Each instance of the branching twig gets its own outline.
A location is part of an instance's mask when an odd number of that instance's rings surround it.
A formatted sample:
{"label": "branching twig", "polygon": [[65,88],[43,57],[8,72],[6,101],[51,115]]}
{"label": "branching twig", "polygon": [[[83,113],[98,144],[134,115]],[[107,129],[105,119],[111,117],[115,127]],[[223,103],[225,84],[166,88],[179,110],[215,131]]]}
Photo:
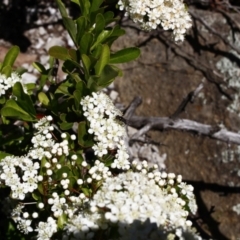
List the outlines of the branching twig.
{"label": "branching twig", "polygon": [[202,89],[203,88],[203,84],[202,83],[193,91],[192,91],[186,96],[178,107],[176,111],[169,117],[172,119],[176,119],[181,113],[185,111],[185,109],[189,102],[192,103],[193,103],[194,99]]}
{"label": "branching twig", "polygon": [[225,44],[229,46],[239,54],[240,54],[240,50],[235,46],[225,37],[220,34],[216,30],[211,27],[201,18],[194,13],[192,12],[194,11],[189,11],[189,12],[192,16],[193,17],[197,20],[208,30],[213,34],[220,38]]}
{"label": "branching twig", "polygon": [[[204,136],[221,141],[240,145],[240,134],[228,130],[224,128],[219,127],[218,125],[212,126],[213,125],[204,124],[194,121],[187,119],[172,119],[168,117],[148,117],[132,115],[136,108],[132,107],[137,105],[133,100],[128,109],[132,109],[129,114],[130,118],[126,118],[127,122],[127,125],[135,128],[140,129],[137,133],[132,136],[133,140],[137,138],[151,130],[156,130],[161,131],[172,130],[185,131],[189,132],[194,133],[200,136]],[[139,100],[135,97],[135,101]]]}

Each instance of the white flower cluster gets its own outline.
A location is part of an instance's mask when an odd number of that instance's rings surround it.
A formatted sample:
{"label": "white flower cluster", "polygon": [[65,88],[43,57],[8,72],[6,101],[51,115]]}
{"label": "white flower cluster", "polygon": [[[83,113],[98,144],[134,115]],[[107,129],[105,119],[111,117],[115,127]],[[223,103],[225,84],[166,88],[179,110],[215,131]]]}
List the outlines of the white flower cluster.
{"label": "white flower cluster", "polygon": [[121,11],[122,10],[126,9],[126,15],[130,15],[134,22],[140,24],[142,28],[147,30],[156,29],[158,25],[162,26],[164,30],[173,30],[173,33],[175,41],[184,41],[184,35],[188,29],[192,26],[191,19],[182,0],[119,0],[118,4]]}
{"label": "white flower cluster", "polygon": [[[22,83],[22,79],[21,78],[17,73],[13,72],[12,72],[10,77],[7,78],[4,74],[0,74],[0,96],[4,95],[8,89],[9,89],[14,86],[15,83],[18,82]],[[26,94],[27,91],[25,87],[24,88],[24,84],[22,84],[23,88]]]}
{"label": "white flower cluster", "polygon": [[[7,156],[0,163],[0,184],[10,187],[11,191],[10,198],[18,203],[11,212],[11,217],[16,223],[19,230],[25,234],[37,231],[37,240],[50,240],[58,230],[59,218],[65,217],[63,233],[63,239],[93,239],[95,235],[99,233],[103,234],[103,239],[117,239],[111,236],[113,227],[117,232],[119,240],[132,239],[173,239],[177,237],[184,240],[186,235],[190,239],[200,239],[192,230],[191,223],[187,218],[190,211],[195,215],[197,207],[193,193],[193,187],[182,182],[182,177],[157,171],[158,165],[149,166],[146,160],[140,163],[132,161],[132,170],[118,174],[113,174],[110,167],[106,166],[100,159],[93,162],[87,162],[76,151],[74,143],[76,136],[62,133],[59,143],[53,131],[54,127],[49,123],[53,120],[51,116],[47,116],[38,121],[35,125],[37,132],[31,139],[33,146],[26,155],[21,157]],[[100,142],[104,148],[100,152],[95,149],[95,154],[100,158],[112,149],[117,151],[114,162],[111,167],[128,170],[130,166],[124,140],[125,130],[123,125],[115,118],[121,114],[113,105],[109,98],[103,93],[96,93],[91,97],[86,97],[81,102],[84,112],[90,123],[90,133],[94,135],[97,147]]]}
{"label": "white flower cluster", "polygon": [[[54,129],[50,124],[52,120],[52,116],[47,116],[38,121],[35,125],[37,132],[32,139],[33,146],[25,156],[8,156],[1,160],[0,165],[0,184],[10,187],[11,191],[11,198],[18,200],[25,200],[29,195],[29,193],[33,193],[38,187],[39,182],[43,182],[43,177],[39,171],[42,158],[45,157],[46,161],[44,166],[46,170],[46,176],[50,182],[51,182],[51,175],[53,174],[52,165],[56,166],[57,169],[61,168],[61,164],[58,163],[58,157],[70,155],[69,154],[68,140],[64,140],[57,144],[51,133]],[[17,224],[19,230],[26,234],[33,231],[33,228],[31,227],[32,219],[38,217],[36,212],[31,215],[27,212],[21,212],[24,205],[18,205],[12,212],[12,218]],[[46,229],[40,229],[45,224],[43,223],[38,226],[39,231],[38,235],[39,239],[48,239],[41,236],[42,231],[46,231]],[[57,207],[53,208],[54,215],[59,215]],[[48,231],[42,234],[50,234],[52,231]]]}
{"label": "white flower cluster", "polygon": [[57,226],[56,222],[52,217],[48,217],[47,222],[41,222],[38,224],[38,228],[34,231],[37,231],[38,233],[38,235],[37,240],[46,240],[51,239],[52,235],[57,232]]}
{"label": "white flower cluster", "polygon": [[114,161],[111,166],[112,168],[125,169],[129,169],[130,163],[128,160],[129,156],[126,149],[124,138],[126,135],[125,127],[122,123],[116,119],[123,114],[117,109],[116,109],[112,102],[107,95],[101,92],[102,93],[93,93],[92,96],[87,96],[81,100],[81,104],[83,108],[84,115],[90,123],[90,127],[88,131],[90,134],[94,134],[94,139],[97,143],[92,147],[94,151],[96,156],[100,157],[100,158],[107,154],[109,150],[113,150],[117,149],[116,157]]}
{"label": "white flower cluster", "polygon": [[[196,204],[193,192],[193,187],[182,183],[182,177],[174,174],[161,173],[155,169],[149,169],[147,162],[135,165],[135,170],[120,174],[115,177],[110,177],[105,180],[99,190],[88,203],[87,208],[80,213],[72,216],[65,228],[69,234],[64,239],[91,239],[95,231],[101,229],[109,229],[114,226],[116,227],[119,235],[119,239],[123,240],[128,239],[170,239],[169,236],[178,237],[183,240],[186,233],[189,237],[188,239],[202,239],[195,234],[191,228],[192,222],[186,219],[189,213],[186,209],[191,208],[194,214],[196,210]],[[176,189],[180,189],[179,193]]]}

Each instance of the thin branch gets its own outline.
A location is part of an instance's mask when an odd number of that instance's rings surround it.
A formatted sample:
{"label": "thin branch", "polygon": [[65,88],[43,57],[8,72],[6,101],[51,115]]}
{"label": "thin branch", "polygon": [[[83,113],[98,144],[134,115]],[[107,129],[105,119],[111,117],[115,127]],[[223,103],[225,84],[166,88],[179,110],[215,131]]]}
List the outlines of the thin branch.
{"label": "thin branch", "polygon": [[131,117],[134,113],[138,106],[142,103],[142,99],[139,97],[135,97],[130,104],[124,111],[124,115],[123,116],[126,120],[131,118]]}
{"label": "thin branch", "polygon": [[151,130],[163,131],[172,130],[185,131],[196,134],[200,136],[204,136],[221,141],[235,144],[240,145],[240,134],[228,130],[224,128],[219,127],[218,125],[212,126],[213,125],[204,124],[194,121],[187,119],[174,119],[167,117],[148,117],[132,115],[138,105],[134,102],[139,100],[139,98],[135,98],[132,102],[128,108],[129,110],[129,118],[126,118],[127,122],[127,125],[135,128],[140,130],[132,136],[132,139],[136,139]]}
{"label": "thin branch", "polygon": [[135,138],[142,135],[142,134],[146,134],[149,130],[157,130],[161,131],[172,130],[185,131],[189,132],[194,133],[200,136],[206,136],[210,138],[229,143],[237,144],[240,145],[240,134],[233,132],[226,130],[228,129],[220,128],[219,126],[215,126],[204,124],[194,121],[186,119],[179,119],[173,120],[167,117],[152,117],[136,116],[132,116],[127,122],[128,125],[135,128],[140,129],[137,134],[133,136]]}
{"label": "thin branch", "polygon": [[194,13],[192,12],[194,11],[189,11],[189,12],[192,16],[193,17],[197,20],[208,30],[213,34],[220,38],[225,44],[229,46],[239,54],[240,54],[240,50],[235,46],[225,37],[220,34],[214,29],[207,24],[202,18],[198,16]]}
{"label": "thin branch", "polygon": [[178,107],[176,111],[169,117],[172,119],[176,119],[181,113],[185,111],[186,107],[190,101],[190,104],[191,102],[192,104],[195,98],[202,89],[203,88],[203,84],[202,83],[193,91],[192,91],[186,96]]}

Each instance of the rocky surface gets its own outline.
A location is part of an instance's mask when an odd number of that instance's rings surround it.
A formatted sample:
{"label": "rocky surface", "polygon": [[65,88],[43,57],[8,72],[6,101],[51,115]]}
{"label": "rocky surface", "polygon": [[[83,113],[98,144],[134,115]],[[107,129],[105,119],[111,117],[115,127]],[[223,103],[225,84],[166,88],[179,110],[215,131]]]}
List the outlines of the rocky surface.
{"label": "rocky surface", "polygon": [[[231,130],[239,132],[240,120],[237,109],[229,111],[229,107],[233,102],[220,92],[216,85],[206,79],[202,73],[191,66],[188,61],[166,46],[166,42],[161,41],[155,37],[146,42],[148,34],[140,32],[127,28],[127,36],[119,40],[119,46],[138,45],[145,44],[141,47],[142,55],[135,63],[123,65],[124,77],[117,80],[116,85],[123,104],[128,105],[135,95],[143,97],[143,103],[137,110],[137,115],[169,117],[173,114],[183,99],[190,92],[196,89],[200,83],[204,83],[204,88],[192,104],[187,106],[187,110],[178,117],[185,118],[208,124],[217,125],[222,124]],[[169,132],[150,132],[152,140],[165,144],[159,148],[160,154],[166,154],[167,158],[166,163],[168,171],[183,175],[184,179],[193,183],[197,194],[200,214],[203,218],[199,223],[205,231],[214,239],[240,239],[240,216],[231,208],[240,202],[240,178],[239,174],[240,162],[238,147],[185,132],[167,131]],[[195,61],[203,63],[212,68],[212,72],[216,71],[216,65],[228,52],[228,48],[215,36],[207,31],[203,26],[199,27],[208,44],[216,44],[220,55],[206,48],[194,49],[194,35],[189,35],[184,43],[180,46],[182,53],[194,56]],[[226,36],[230,35],[230,29],[223,17],[219,14],[200,11],[199,15],[204,16],[208,23]],[[224,88],[234,100],[239,93],[238,89],[234,88],[228,84],[229,80],[225,79]],[[210,208],[214,206],[214,212],[210,213]],[[234,16],[236,21],[240,16]],[[232,187],[227,190],[223,187]]]}

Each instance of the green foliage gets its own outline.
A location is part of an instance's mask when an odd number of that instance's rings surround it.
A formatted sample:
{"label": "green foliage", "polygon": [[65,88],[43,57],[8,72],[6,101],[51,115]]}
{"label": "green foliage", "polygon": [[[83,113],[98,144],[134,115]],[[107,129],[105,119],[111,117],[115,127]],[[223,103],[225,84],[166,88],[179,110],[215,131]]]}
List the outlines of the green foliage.
{"label": "green foliage", "polygon": [[[101,0],[72,0],[80,9],[81,15],[75,19],[70,18],[66,9],[61,0],[55,0],[60,11],[64,25],[75,45],[75,47],[71,49],[61,46],[54,46],[49,49],[50,61],[49,60],[50,67],[48,68],[37,62],[33,63],[34,68],[37,69],[40,74],[37,84],[28,84],[24,85],[20,82],[16,82],[13,87],[9,88],[6,93],[0,96],[0,161],[7,156],[12,155],[18,156],[25,155],[32,148],[32,144],[31,140],[34,134],[34,124],[40,118],[48,115],[52,116],[56,129],[53,134],[56,139],[59,139],[62,132],[67,132],[67,137],[71,147],[70,155],[77,155],[77,159],[74,166],[63,156],[58,158],[58,162],[62,165],[62,169],[56,169],[52,176],[52,182],[57,183],[50,187],[45,180],[38,183],[38,188],[28,197],[37,202],[46,201],[46,197],[53,191],[58,191],[58,188],[54,186],[61,181],[63,173],[67,173],[70,180],[69,186],[74,189],[79,178],[84,178],[84,172],[81,165],[84,160],[83,153],[94,145],[93,135],[88,133],[89,125],[84,116],[80,102],[82,98],[106,87],[112,83],[116,77],[121,75],[121,71],[115,64],[123,63],[131,61],[135,59],[140,55],[140,51],[136,48],[129,48],[118,51],[114,53],[111,50],[112,43],[126,32],[117,25],[118,19],[114,17],[114,13],[110,11],[106,11],[105,1]],[[0,66],[0,73],[9,78],[14,71],[22,75],[26,70],[22,68],[14,70],[14,63],[19,53],[19,47],[13,46],[8,52]],[[5,230],[0,230],[0,235],[8,237],[5,239],[24,239],[21,234],[17,234],[16,225],[7,220]],[[63,63],[62,70],[67,74],[66,79],[60,82],[53,76],[55,59],[60,59]],[[81,191],[88,197],[92,197],[93,191],[90,186],[86,184],[81,187]],[[41,160],[40,174],[46,177],[46,170],[45,164],[49,161],[45,156]],[[67,219],[64,213],[58,219],[57,223],[59,229],[63,229]],[[111,164],[113,160],[113,155],[103,158],[107,166]],[[77,135],[76,141],[70,139],[70,135],[75,131]],[[97,181],[92,189],[96,189],[102,184]],[[0,188],[1,197],[8,197],[7,193],[2,194],[2,188]],[[50,211],[50,206],[45,207]],[[31,238],[31,234],[25,238]]]}

